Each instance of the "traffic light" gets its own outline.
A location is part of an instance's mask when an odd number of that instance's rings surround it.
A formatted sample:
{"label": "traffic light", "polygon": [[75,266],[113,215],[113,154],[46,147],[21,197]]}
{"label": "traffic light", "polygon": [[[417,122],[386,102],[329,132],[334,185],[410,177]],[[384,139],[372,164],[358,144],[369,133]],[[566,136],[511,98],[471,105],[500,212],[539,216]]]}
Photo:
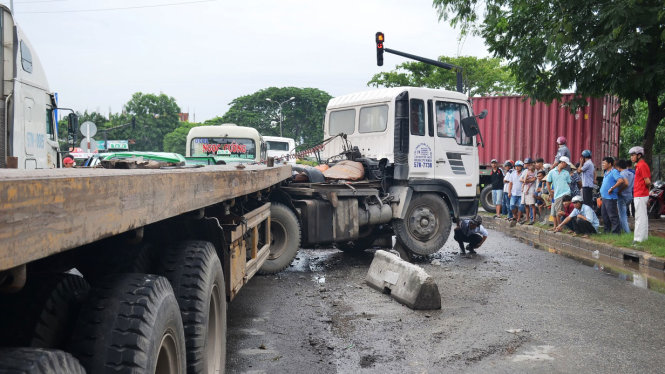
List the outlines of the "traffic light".
{"label": "traffic light", "polygon": [[377,65],[382,67],[383,63],[383,57],[384,49],[383,45],[384,41],[384,35],[381,31],[376,33],[377,54]]}

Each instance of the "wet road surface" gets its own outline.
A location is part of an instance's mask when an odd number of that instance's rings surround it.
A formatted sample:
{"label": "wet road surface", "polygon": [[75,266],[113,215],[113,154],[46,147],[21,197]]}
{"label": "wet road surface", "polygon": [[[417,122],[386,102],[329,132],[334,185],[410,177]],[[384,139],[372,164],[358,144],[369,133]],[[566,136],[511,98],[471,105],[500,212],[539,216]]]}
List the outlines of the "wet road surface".
{"label": "wet road surface", "polygon": [[229,306],[227,372],[234,373],[512,373],[664,373],[665,366],[665,295],[642,288],[571,259],[536,249],[495,231],[490,231],[490,237],[476,256],[459,256],[457,244],[451,238],[437,254],[418,263],[435,279],[442,297],[442,310],[413,311],[366,285],[364,279],[373,257],[372,250],[351,255],[335,250],[301,250],[297,259],[288,270],[274,276],[256,276]]}

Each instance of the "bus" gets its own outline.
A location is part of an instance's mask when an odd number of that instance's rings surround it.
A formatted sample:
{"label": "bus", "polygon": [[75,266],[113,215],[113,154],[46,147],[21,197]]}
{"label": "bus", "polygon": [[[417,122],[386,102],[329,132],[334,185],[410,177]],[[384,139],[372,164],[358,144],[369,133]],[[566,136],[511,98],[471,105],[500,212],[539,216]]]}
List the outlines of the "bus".
{"label": "bus", "polygon": [[253,128],[240,126],[231,123],[214,126],[200,126],[190,129],[186,141],[186,157],[191,158],[201,157],[202,158],[208,158],[212,156],[225,162],[242,162],[246,163],[253,162],[260,162],[266,159],[266,154],[267,148],[263,139],[257,130]]}

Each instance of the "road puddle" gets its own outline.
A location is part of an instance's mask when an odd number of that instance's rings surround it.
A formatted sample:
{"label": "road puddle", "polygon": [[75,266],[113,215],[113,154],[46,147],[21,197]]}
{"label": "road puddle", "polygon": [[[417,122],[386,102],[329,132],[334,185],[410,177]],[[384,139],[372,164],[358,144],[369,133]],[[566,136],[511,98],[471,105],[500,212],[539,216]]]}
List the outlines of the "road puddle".
{"label": "road puddle", "polygon": [[520,242],[530,245],[537,249],[546,251],[576,260],[596,270],[629,282],[639,288],[648,289],[665,294],[665,272],[645,266],[640,266],[638,257],[626,255],[622,260],[602,254],[598,251],[589,251],[578,249],[569,249],[569,251],[564,251],[555,248],[545,247],[522,238],[518,238]]}

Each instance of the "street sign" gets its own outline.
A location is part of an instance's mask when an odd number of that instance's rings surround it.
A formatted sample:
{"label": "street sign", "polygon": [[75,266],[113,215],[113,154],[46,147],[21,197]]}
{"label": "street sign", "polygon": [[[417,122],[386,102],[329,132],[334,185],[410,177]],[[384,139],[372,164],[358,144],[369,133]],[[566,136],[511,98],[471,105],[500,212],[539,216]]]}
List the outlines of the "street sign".
{"label": "street sign", "polygon": [[81,133],[87,138],[90,138],[96,135],[97,131],[97,127],[96,127],[95,123],[94,123],[90,121],[87,121],[82,124],[81,123],[80,129]]}
{"label": "street sign", "polygon": [[127,140],[110,140],[106,141],[108,148],[105,147],[105,141],[103,140],[97,140],[97,145],[99,150],[128,150],[129,148],[129,141]]}
{"label": "street sign", "polygon": [[80,144],[80,148],[84,151],[83,152],[93,153],[97,151],[98,149],[97,141],[91,138],[88,141],[88,138],[83,138]]}

